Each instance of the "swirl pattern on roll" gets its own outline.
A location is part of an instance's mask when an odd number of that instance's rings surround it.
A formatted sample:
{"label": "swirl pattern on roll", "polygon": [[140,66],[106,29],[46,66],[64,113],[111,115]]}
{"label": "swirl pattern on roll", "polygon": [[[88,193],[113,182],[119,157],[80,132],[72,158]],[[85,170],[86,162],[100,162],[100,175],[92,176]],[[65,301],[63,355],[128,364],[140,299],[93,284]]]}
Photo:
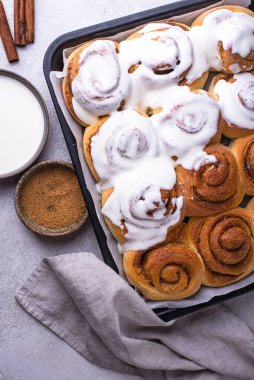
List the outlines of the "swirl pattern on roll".
{"label": "swirl pattern on roll", "polygon": [[219,80],[215,85],[213,92],[218,95],[218,102],[221,108],[222,115],[225,120],[230,127],[235,127],[241,129],[245,129],[249,130],[249,133],[253,133],[254,127],[254,75],[250,73],[240,73],[242,74],[237,74],[227,80],[223,79]]}
{"label": "swirl pattern on roll", "polygon": [[102,212],[105,217],[110,229],[117,240],[123,244],[121,250],[140,249],[146,249],[159,243],[166,239],[169,228],[178,224],[184,216],[184,200],[181,194],[181,187],[176,182],[176,178],[173,166],[170,160],[163,157],[153,158],[148,167],[143,163],[135,168],[135,172],[131,171],[117,177],[114,183],[114,188],[106,190],[102,192],[103,205]]}
{"label": "swirl pattern on roll", "polygon": [[130,283],[139,289],[146,298],[153,300],[173,300],[187,298],[194,294],[199,290],[204,271],[203,263],[199,255],[192,249],[183,244],[170,244],[151,250],[143,252],[139,251],[128,251],[124,253],[124,271]]}
{"label": "swirl pattern on roll", "polygon": [[[130,109],[115,113],[103,123],[99,130],[91,139],[91,155],[93,160],[93,164],[100,179],[103,183],[110,180],[113,176],[124,171],[134,168],[138,163],[151,157],[156,157],[159,153],[159,143],[157,135],[152,126],[149,118],[140,114],[134,110]],[[84,133],[89,135],[89,130]]]}
{"label": "swirl pattern on roll", "polygon": [[[116,49],[116,45],[112,41],[106,40],[97,40],[91,44],[81,52],[79,60],[79,68],[78,73],[72,82],[72,91],[75,102],[80,106],[86,110],[97,116],[106,115],[118,109],[123,103],[129,92],[130,84],[128,76],[128,73],[122,70],[119,60],[119,55]],[[75,104],[73,104],[74,108],[75,110]]]}
{"label": "swirl pattern on roll", "polygon": [[240,173],[245,185],[245,190],[246,194],[254,196],[254,134],[249,136],[243,137],[235,140],[230,148],[236,158]]}
{"label": "swirl pattern on roll", "polygon": [[170,157],[175,157],[177,164],[181,164],[184,168],[189,169],[193,168],[198,169],[202,163],[214,162],[213,158],[207,156],[203,149],[207,144],[215,139],[218,140],[220,137],[221,129],[219,125],[220,115],[220,111],[216,102],[204,91],[196,93],[187,93],[186,95],[175,100],[169,100],[167,106],[158,114],[151,117],[152,121],[155,128],[162,140]]}
{"label": "swirl pattern on roll", "polygon": [[152,23],[147,25],[137,33],[120,43],[121,52],[121,56],[129,72],[141,78],[149,84],[158,84],[162,85],[170,83],[173,80],[181,80],[192,64],[192,46],[187,33],[183,27],[164,23]]}
{"label": "swirl pattern on roll", "polygon": [[205,264],[205,273],[202,283],[208,286],[217,287],[227,285],[233,283],[250,274],[254,269],[254,219],[250,212],[241,208],[237,208],[208,218],[191,218],[188,225],[188,231],[191,245],[196,249],[203,259]]}
{"label": "swirl pattern on roll", "polygon": [[187,170],[178,166],[177,171],[180,181],[184,182],[184,193],[186,200],[186,214],[189,216],[206,216],[215,214],[235,207],[239,205],[243,198],[245,189],[241,178],[235,158],[232,153],[227,147],[220,144],[213,144],[204,149],[207,153],[214,156],[216,160],[215,162],[203,165],[197,171],[191,170]]}

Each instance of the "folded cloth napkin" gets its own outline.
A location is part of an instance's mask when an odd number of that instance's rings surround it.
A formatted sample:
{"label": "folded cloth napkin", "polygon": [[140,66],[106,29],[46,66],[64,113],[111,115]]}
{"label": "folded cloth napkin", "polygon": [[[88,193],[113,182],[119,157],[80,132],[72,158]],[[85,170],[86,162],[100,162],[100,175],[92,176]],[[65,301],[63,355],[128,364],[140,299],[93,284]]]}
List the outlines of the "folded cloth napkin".
{"label": "folded cloth napkin", "polygon": [[254,379],[254,325],[250,326],[254,313],[254,306],[250,303],[251,295],[245,296],[245,303],[241,304],[244,311],[244,319],[237,313],[232,305],[222,304],[168,323],[161,321],[130,286],[110,268],[92,254],[84,252],[45,258],[17,292],[16,298],[23,308],[55,333],[87,359],[99,366],[123,373],[139,375],[146,379],[157,379]]}

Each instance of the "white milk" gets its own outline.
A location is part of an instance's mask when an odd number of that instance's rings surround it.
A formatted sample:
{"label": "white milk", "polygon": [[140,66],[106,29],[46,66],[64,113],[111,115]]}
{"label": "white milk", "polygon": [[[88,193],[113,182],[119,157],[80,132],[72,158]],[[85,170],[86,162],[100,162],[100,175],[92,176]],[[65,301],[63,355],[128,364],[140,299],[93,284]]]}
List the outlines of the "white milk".
{"label": "white milk", "polygon": [[40,103],[32,92],[23,84],[17,80],[0,74],[0,176],[16,170],[26,164],[36,152],[43,138],[44,126],[44,115]]}

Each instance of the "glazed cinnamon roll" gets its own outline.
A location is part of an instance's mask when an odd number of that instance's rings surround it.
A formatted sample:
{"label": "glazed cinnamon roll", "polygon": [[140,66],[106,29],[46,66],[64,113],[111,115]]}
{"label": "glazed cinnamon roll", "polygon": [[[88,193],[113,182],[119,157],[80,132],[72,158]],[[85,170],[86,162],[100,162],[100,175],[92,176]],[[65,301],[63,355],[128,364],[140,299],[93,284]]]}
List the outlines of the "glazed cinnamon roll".
{"label": "glazed cinnamon roll", "polygon": [[104,184],[111,180],[113,176],[133,168],[139,163],[151,157],[156,157],[159,152],[159,145],[157,133],[155,132],[147,115],[135,110],[129,109],[123,111],[114,113],[109,117],[103,118],[89,127],[85,130],[83,142],[85,158],[93,176],[97,181],[101,181]]}
{"label": "glazed cinnamon roll", "polygon": [[235,157],[232,153],[226,146],[219,144],[213,144],[204,149],[206,153],[214,157],[214,162],[203,165],[196,171],[194,170],[187,170],[179,166],[177,169],[178,179],[183,183],[184,193],[186,201],[186,216],[206,216],[211,215],[230,209],[234,208],[239,205],[243,198],[245,190],[244,185],[239,172]]}
{"label": "glazed cinnamon roll", "polygon": [[168,101],[162,112],[152,116],[151,119],[155,129],[158,133],[170,157],[173,157],[177,165],[181,165],[187,169],[198,169],[201,164],[209,161],[207,154],[202,149],[210,143],[220,141],[222,124],[221,126],[220,110],[215,101],[204,90],[200,90],[195,93],[190,92],[178,99],[173,99]]}
{"label": "glazed cinnamon roll", "polygon": [[252,215],[247,209],[238,208],[207,218],[190,218],[188,225],[189,244],[202,256],[205,266],[205,270],[202,284],[213,287],[218,287],[228,285],[240,280],[250,274],[254,269],[254,220]]}
{"label": "glazed cinnamon roll", "polygon": [[124,253],[123,263],[126,276],[130,283],[139,289],[146,298],[152,300],[176,300],[189,297],[197,292],[200,287],[204,272],[204,264],[199,254],[189,247],[179,244],[169,244],[158,248],[147,251],[128,251]]}
{"label": "glazed cinnamon roll", "polygon": [[102,191],[102,212],[110,230],[117,241],[122,245],[121,250],[143,250],[162,242],[166,239],[169,230],[181,222],[184,216],[185,212],[184,200],[180,183],[176,183],[176,176],[173,165],[169,159],[165,157],[158,157],[149,160],[149,163],[142,163],[133,170],[116,177],[114,181],[114,187]]}
{"label": "glazed cinnamon roll", "polygon": [[195,59],[195,67],[193,67],[193,72],[189,75],[195,77],[195,75],[210,68],[216,71],[222,71],[226,73],[236,73],[253,70],[254,66],[254,29],[253,12],[249,9],[237,6],[221,6],[209,10],[200,15],[193,23],[190,34],[190,38],[195,49],[194,53]]}
{"label": "glazed cinnamon roll", "polygon": [[246,194],[254,196],[254,134],[249,136],[244,137],[234,140],[230,148],[236,159],[239,169],[240,174],[244,182],[245,188],[245,192]]}
{"label": "glazed cinnamon roll", "polygon": [[116,110],[121,109],[130,90],[130,85],[128,73],[122,70],[119,60],[119,47],[118,43],[108,40],[98,40],[84,44],[75,50],[69,57],[68,62],[67,73],[63,81],[63,91],[64,97],[67,107],[72,115],[81,125],[86,126],[91,124],[97,120],[99,116],[107,115]]}
{"label": "glazed cinnamon roll", "polygon": [[[128,70],[130,74],[136,78],[139,78],[149,86],[154,85],[167,85],[173,81],[180,82],[181,80],[185,81],[185,76],[191,68],[193,61],[192,45],[188,35],[189,27],[183,24],[174,22],[164,22],[162,23],[150,23],[137,32],[131,35],[124,41],[120,43],[121,49],[121,54]],[[199,88],[203,87],[207,78],[208,74],[204,73],[194,82],[189,84],[191,88]]]}
{"label": "glazed cinnamon roll", "polygon": [[221,109],[223,120],[223,134],[230,138],[243,137],[254,133],[254,72],[242,73],[233,75],[221,74],[216,75],[213,79],[210,86],[209,91],[211,93],[216,97]]}

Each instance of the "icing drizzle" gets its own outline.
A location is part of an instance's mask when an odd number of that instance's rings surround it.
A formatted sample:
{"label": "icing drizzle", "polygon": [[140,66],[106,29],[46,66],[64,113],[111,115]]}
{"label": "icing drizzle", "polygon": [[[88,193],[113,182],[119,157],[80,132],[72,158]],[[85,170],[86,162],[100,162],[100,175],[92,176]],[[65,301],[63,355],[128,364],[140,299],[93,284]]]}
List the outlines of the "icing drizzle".
{"label": "icing drizzle", "polygon": [[125,236],[127,240],[119,249],[123,251],[134,249],[139,250],[146,249],[160,242],[165,240],[167,233],[169,227],[179,223],[181,216],[181,211],[183,204],[183,196],[177,197],[174,187],[176,182],[176,175],[171,160],[165,156],[161,156],[153,159],[150,159],[148,163],[144,161],[137,165],[135,169],[115,177],[114,182],[114,190],[103,207],[101,212],[110,219],[113,223],[121,228],[126,227],[128,232]]}
{"label": "icing drizzle", "polygon": [[98,133],[92,138],[91,145],[91,152],[94,166],[101,180],[102,189],[112,186],[112,178],[116,175],[124,171],[132,169],[141,161],[147,161],[148,158],[155,157],[159,154],[159,143],[157,134],[154,129],[149,118],[139,114],[136,110],[128,109],[123,111],[113,113],[111,117],[101,126]]}
{"label": "icing drizzle", "polygon": [[[82,121],[89,123],[91,113],[97,116],[108,114],[118,109],[128,94],[130,85],[128,75],[121,67],[114,43],[108,40],[97,40],[91,44],[88,48],[83,50],[80,56],[79,65],[79,70],[77,75],[72,82],[72,91],[75,102],[72,104],[80,116]],[[88,120],[86,119],[86,115],[81,112],[76,103],[86,111],[88,111]]]}
{"label": "icing drizzle", "polygon": [[234,125],[240,128],[245,128],[250,130],[254,129],[254,75],[247,73],[241,73],[239,74],[235,74],[233,77],[234,82],[230,82],[223,79],[218,81],[215,86],[214,91],[219,97],[218,102],[221,108],[222,115],[229,125]]}

